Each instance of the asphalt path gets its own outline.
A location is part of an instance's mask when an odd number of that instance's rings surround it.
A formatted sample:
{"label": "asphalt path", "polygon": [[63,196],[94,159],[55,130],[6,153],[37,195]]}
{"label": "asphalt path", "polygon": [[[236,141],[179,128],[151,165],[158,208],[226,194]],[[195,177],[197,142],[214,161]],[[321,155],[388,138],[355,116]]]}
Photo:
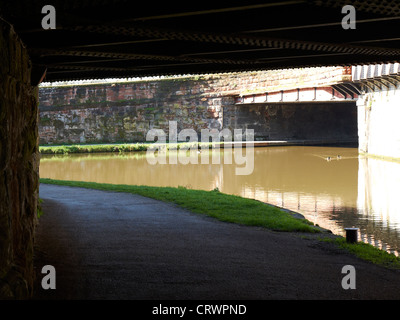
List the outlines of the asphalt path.
{"label": "asphalt path", "polygon": [[[44,214],[39,220],[35,240],[35,268],[37,275],[34,299],[147,300],[232,300],[365,299],[400,299],[400,272],[377,266],[359,259],[329,243],[320,241],[316,235],[280,232],[223,222],[188,211],[174,205],[132,194],[41,184],[40,193]],[[45,265],[53,265],[56,271],[56,289],[43,290],[41,280],[45,275],[40,272]],[[345,265],[354,266],[356,288],[344,290],[341,280],[347,275],[341,272]]]}

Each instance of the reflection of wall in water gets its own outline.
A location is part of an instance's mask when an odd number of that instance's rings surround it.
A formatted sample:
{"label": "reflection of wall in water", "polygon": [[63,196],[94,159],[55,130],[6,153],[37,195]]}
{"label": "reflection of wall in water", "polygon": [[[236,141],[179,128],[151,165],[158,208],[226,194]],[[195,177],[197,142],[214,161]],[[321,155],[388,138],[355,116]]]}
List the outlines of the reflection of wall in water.
{"label": "reflection of wall in water", "polygon": [[332,217],[337,212],[342,212],[344,207],[346,207],[342,199],[338,196],[333,196],[326,194],[317,194],[298,192],[288,192],[273,190],[269,190],[253,188],[247,188],[243,190],[243,197],[251,198],[296,212],[298,212],[304,215],[306,219],[325,228],[330,230],[336,234],[343,234],[343,227],[339,225],[337,221]]}
{"label": "reflection of wall in water", "polygon": [[365,214],[374,215],[378,216],[385,223],[400,226],[400,209],[399,200],[400,172],[400,164],[398,163],[365,157],[359,159],[359,180],[358,203],[358,208]]}
{"label": "reflection of wall in water", "polygon": [[400,248],[400,206],[399,202],[400,170],[400,165],[399,163],[364,157],[359,157],[359,164],[358,196],[357,205],[359,214],[368,218],[369,224],[364,227],[367,234],[374,230],[374,237],[368,241],[372,244],[377,241],[382,241],[391,247],[395,247],[398,251]]}

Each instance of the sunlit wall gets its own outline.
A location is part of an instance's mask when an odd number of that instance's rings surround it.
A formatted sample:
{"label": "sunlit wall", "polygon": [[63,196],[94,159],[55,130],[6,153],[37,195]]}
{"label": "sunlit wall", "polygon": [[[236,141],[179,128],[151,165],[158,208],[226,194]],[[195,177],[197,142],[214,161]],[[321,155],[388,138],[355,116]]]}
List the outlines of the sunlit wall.
{"label": "sunlit wall", "polygon": [[396,158],[400,158],[400,132],[399,128],[400,110],[400,89],[396,89],[392,87],[391,89],[366,93],[357,101],[358,111],[358,124],[359,148],[362,153],[367,153],[373,155]]}

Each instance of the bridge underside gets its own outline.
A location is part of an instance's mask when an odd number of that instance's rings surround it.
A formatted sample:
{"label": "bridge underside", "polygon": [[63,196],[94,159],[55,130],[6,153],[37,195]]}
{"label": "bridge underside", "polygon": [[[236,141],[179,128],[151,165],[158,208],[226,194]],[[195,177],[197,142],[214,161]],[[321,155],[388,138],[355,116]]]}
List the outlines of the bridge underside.
{"label": "bridge underside", "polygon": [[271,104],[276,103],[280,104],[281,103],[318,103],[323,102],[328,103],[345,102],[354,103],[356,102],[361,91],[358,87],[350,83],[342,83],[324,87],[296,88],[297,89],[284,90],[269,92],[258,94],[245,95],[236,97],[236,104],[253,104],[266,103]]}
{"label": "bridge underside", "polygon": [[342,6],[350,4],[346,1],[293,0],[289,1],[215,1],[210,3],[191,1],[162,2],[117,0],[76,0],[70,1],[52,0],[52,4],[56,10],[56,30],[44,30],[40,24],[45,15],[40,11],[47,2],[40,0],[14,0],[1,10],[1,15],[12,24],[26,46],[33,63],[33,85],[38,82],[47,68],[46,81],[101,78],[206,73],[288,68],[312,66],[347,65],[394,62],[400,55],[400,31],[398,27],[400,4],[396,1],[355,1],[351,3],[356,9],[356,29],[344,29],[341,22],[348,12],[342,14]]}

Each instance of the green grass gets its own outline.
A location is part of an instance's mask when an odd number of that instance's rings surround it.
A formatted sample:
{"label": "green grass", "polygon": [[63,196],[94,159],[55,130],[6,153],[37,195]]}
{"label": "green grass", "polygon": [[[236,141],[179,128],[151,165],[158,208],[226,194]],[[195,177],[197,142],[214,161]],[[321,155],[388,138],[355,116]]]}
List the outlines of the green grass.
{"label": "green grass", "polygon": [[[135,152],[146,151],[151,147],[155,148],[159,145],[156,143],[122,143],[120,144],[99,144],[83,145],[77,144],[69,145],[47,146],[39,146],[39,152],[42,154],[51,154],[55,155],[59,154],[64,155],[64,154],[81,153],[90,153],[129,152]],[[166,146],[167,149],[176,149],[178,150],[184,147],[188,148],[196,146],[199,148],[202,146],[206,146],[210,147],[212,146],[219,145],[223,146],[223,142],[206,143],[200,142],[196,142],[190,143],[182,142],[180,143],[167,143]]]}
{"label": "green grass", "polygon": [[321,239],[324,241],[330,242],[334,242],[338,246],[355,255],[361,259],[365,260],[384,267],[392,269],[400,269],[400,258],[395,255],[366,243],[362,242],[352,243],[348,243],[345,238],[341,237],[337,237],[336,239]]}
{"label": "green grass", "polygon": [[42,154],[59,154],[82,153],[92,153],[115,152],[131,152],[146,151],[149,145],[150,144],[141,144],[137,143],[135,144],[105,144],[83,145],[71,145],[49,146],[39,146],[39,152]]}
{"label": "green grass", "polygon": [[304,219],[295,218],[292,214],[275,207],[256,200],[244,198],[239,196],[225,194],[215,190],[210,191],[196,190],[189,189],[182,187],[175,188],[171,187],[159,187],[109,184],[89,182],[70,181],[47,179],[39,179],[42,184],[52,184],[76,187],[80,187],[118,192],[127,192],[167,202],[171,202],[192,212],[209,216],[217,219],[221,221],[241,224],[246,225],[263,227],[277,231],[301,232],[318,233],[321,229],[314,227],[312,223]]}

